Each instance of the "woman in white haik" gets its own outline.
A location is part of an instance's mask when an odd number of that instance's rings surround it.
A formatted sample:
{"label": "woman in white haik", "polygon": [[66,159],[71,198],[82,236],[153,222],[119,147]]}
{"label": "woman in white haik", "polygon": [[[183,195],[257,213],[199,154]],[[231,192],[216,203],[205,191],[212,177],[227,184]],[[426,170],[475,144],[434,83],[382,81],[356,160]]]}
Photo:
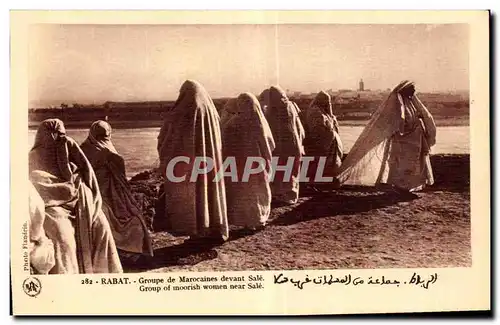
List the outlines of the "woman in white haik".
{"label": "woman in white haik", "polygon": [[[229,235],[224,180],[213,181],[217,171],[222,168],[222,148],[219,115],[210,96],[201,84],[192,80],[186,80],[180,90],[179,96],[173,108],[166,112],[163,126],[158,137],[158,152],[160,161],[159,172],[167,175],[165,183],[166,219],[166,230],[177,236],[190,236],[190,241],[210,243],[219,243],[228,239]],[[214,165],[210,171],[191,181],[191,176],[196,166],[192,164],[197,159],[210,159]],[[174,165],[171,161],[183,156],[189,159],[188,163],[182,162]],[[176,181],[169,176],[171,172],[176,177],[186,177],[183,181]],[[174,166],[172,171],[167,170],[167,166]]]}
{"label": "woman in white haik", "polygon": [[81,144],[81,148],[87,158],[94,169],[103,201],[102,208],[104,213],[108,219],[119,254],[123,263],[136,262],[141,258],[145,261],[153,255],[151,239],[139,207],[133,196],[126,176],[125,163],[123,157],[119,155],[111,140],[112,127],[105,121],[98,120],[91,125],[87,139]]}
{"label": "woman in white haik", "polygon": [[432,185],[434,181],[430,159],[430,148],[436,143],[436,126],[431,114],[415,94],[415,87],[413,82],[403,81],[391,92],[387,99],[378,109],[348,154],[339,170],[338,177],[341,183],[349,185],[365,185],[372,186],[381,184],[388,185],[396,191],[406,193],[420,190],[427,185]]}
{"label": "woman in white haik", "polygon": [[[230,225],[244,227],[249,230],[257,230],[263,227],[269,217],[271,209],[271,191],[269,183],[269,168],[273,151],[275,146],[274,140],[268,124],[262,113],[259,102],[253,94],[243,93],[237,98],[233,117],[226,123],[222,127],[223,155],[224,159],[234,158],[237,168],[236,178],[226,177],[225,181],[226,191],[228,220]],[[245,177],[244,176],[250,167],[260,171]],[[249,166],[249,162],[254,162]]]}
{"label": "woman in white haik", "polygon": [[310,183],[313,184],[318,168],[320,158],[325,159],[325,166],[322,174],[325,176],[334,176],[341,165],[343,153],[343,145],[339,135],[339,126],[336,118],[333,112],[332,104],[330,95],[323,91],[320,91],[311,104],[309,108],[303,114],[304,124],[306,131],[306,136],[304,142],[305,151],[307,156],[314,157],[314,161],[309,164],[308,173]]}
{"label": "woman in white haik", "polygon": [[[273,198],[284,203],[293,204],[297,202],[299,193],[299,177],[301,158],[304,154],[304,150],[302,142],[305,136],[304,129],[298,115],[297,107],[288,98],[283,90],[278,86],[272,86],[269,90],[269,105],[266,110],[266,117],[272,132],[276,146],[273,154],[278,160],[278,165],[282,167],[286,166],[291,172],[291,176],[288,180],[286,173],[282,171],[276,171],[271,182],[271,189]],[[293,165],[287,166],[287,160],[293,160]]]}

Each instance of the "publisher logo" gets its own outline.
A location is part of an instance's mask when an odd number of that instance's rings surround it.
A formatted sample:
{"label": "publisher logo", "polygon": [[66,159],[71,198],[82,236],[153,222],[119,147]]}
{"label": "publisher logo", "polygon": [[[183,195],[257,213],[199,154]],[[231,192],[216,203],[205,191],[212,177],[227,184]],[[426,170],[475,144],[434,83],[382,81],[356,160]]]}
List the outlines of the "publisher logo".
{"label": "publisher logo", "polygon": [[23,289],[26,294],[31,297],[36,297],[41,291],[41,284],[39,280],[37,278],[33,277],[28,277],[30,278],[25,279],[23,283]]}

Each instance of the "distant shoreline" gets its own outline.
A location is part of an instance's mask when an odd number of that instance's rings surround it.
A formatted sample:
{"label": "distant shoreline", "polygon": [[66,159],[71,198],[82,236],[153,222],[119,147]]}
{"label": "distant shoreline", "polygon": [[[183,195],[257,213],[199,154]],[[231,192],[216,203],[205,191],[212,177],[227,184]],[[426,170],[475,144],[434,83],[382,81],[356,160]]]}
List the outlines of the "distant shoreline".
{"label": "distant shoreline", "polygon": [[[130,129],[153,128],[157,128],[163,126],[163,121],[161,120],[128,121],[112,121],[108,121],[114,129]],[[435,117],[435,122],[438,127],[469,126],[469,117]],[[89,128],[93,121],[65,121],[64,123],[66,128],[68,129]],[[365,126],[370,120],[339,120],[339,124],[342,126]],[[36,130],[40,122],[36,122],[28,121],[28,130]]]}

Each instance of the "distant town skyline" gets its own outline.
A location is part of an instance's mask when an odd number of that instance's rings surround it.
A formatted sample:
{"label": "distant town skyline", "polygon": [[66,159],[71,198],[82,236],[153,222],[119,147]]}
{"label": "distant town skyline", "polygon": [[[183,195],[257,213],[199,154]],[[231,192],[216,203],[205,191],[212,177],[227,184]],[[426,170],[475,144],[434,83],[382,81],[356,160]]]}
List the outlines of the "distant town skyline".
{"label": "distant town skyline", "polygon": [[29,95],[30,107],[40,102],[49,105],[118,101],[176,100],[181,83],[187,79],[195,79],[202,83],[212,97],[232,97],[247,91],[257,94],[271,85],[277,84],[292,92],[313,93],[321,90],[358,89],[360,78],[364,83],[364,88],[374,90],[392,88],[403,79],[415,80],[419,92],[444,92],[469,91],[469,26],[462,24],[430,25],[330,25],[308,24],[304,25],[33,25],[30,30],[29,51]]}

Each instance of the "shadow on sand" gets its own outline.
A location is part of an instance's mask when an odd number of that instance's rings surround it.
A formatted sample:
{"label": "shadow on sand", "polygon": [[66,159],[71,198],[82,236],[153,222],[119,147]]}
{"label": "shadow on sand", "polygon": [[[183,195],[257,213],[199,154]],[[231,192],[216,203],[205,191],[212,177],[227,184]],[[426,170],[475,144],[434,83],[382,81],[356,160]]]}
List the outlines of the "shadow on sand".
{"label": "shadow on sand", "polygon": [[[332,189],[327,187],[313,188],[305,186],[301,190],[299,203],[292,205],[274,201],[271,206],[276,218],[270,218],[268,225],[286,226],[305,221],[340,215],[353,215],[388,206],[418,199],[418,194],[408,193],[404,194],[391,191],[385,191],[381,188],[371,187],[344,186],[339,189]],[[193,242],[188,240],[180,244],[161,248],[154,250],[154,257],[146,259],[141,259],[132,265],[124,265],[125,272],[140,272],[163,267],[189,265],[194,265],[207,260],[215,259],[218,255],[215,248],[221,244],[216,242]],[[232,241],[253,235],[262,230],[235,229],[231,231],[228,241]],[[443,185],[445,190],[452,190],[463,191],[465,186],[463,178],[456,181],[456,186],[438,183],[436,187],[430,187],[424,190],[425,192],[443,189],[438,185]],[[277,208],[284,211],[276,213]]]}
{"label": "shadow on sand", "polygon": [[306,200],[293,206],[290,210],[285,212],[274,219],[270,220],[270,224],[277,225],[289,225],[304,221],[339,215],[345,215],[356,214],[392,205],[401,202],[409,201],[419,198],[414,194],[401,194],[390,192],[381,192],[375,189],[367,190],[365,189],[361,192],[344,190],[340,191],[324,192],[317,193],[313,196]]}

